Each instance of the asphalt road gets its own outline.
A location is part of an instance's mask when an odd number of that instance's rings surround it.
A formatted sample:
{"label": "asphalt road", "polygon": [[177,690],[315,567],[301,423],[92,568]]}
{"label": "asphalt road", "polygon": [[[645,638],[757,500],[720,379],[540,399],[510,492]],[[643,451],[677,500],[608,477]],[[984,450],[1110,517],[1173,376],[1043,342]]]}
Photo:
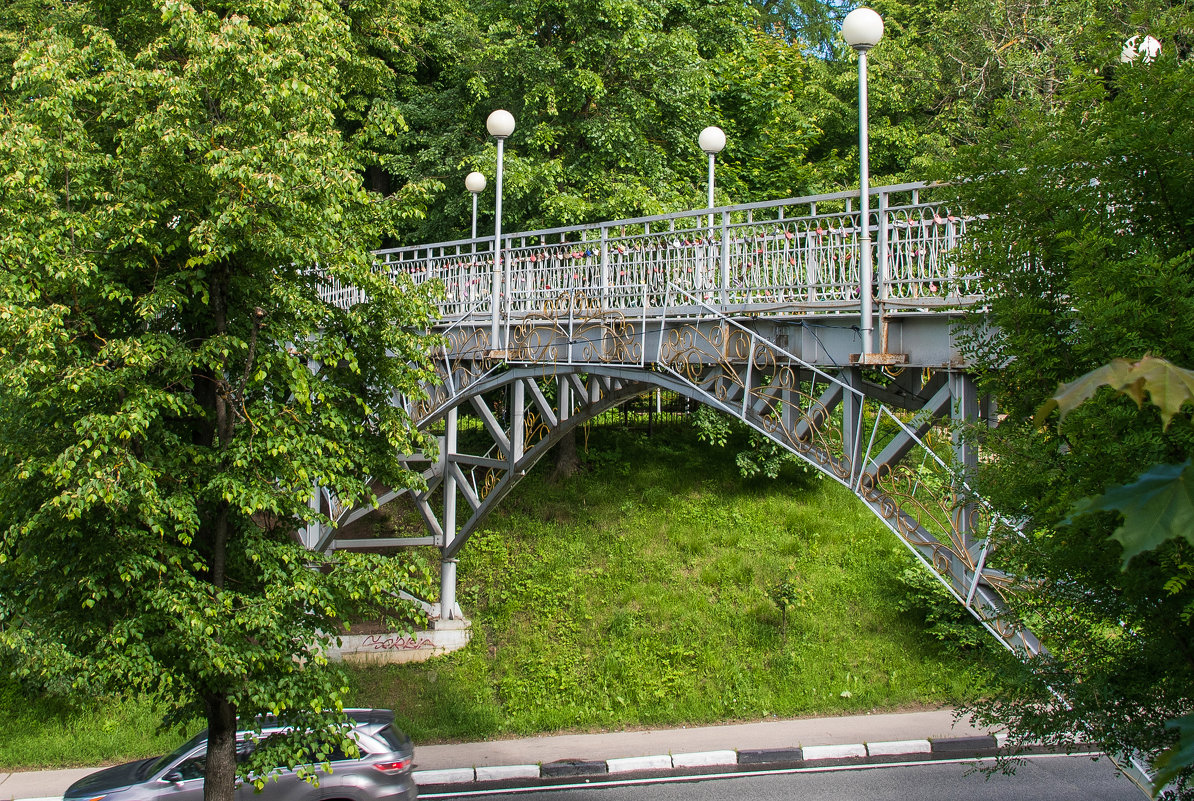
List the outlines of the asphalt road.
{"label": "asphalt road", "polygon": [[1021,764],[1012,776],[996,774],[989,777],[975,770],[975,761],[918,763],[819,770],[781,771],[684,781],[664,780],[623,780],[555,788],[457,794],[420,793],[422,799],[447,798],[467,798],[471,801],[509,801],[512,794],[522,801],[715,801],[745,799],[753,801],[781,801],[825,799],[829,801],[1023,801],[1028,798],[1049,801],[1142,801],[1143,793],[1122,776],[1117,776],[1112,765],[1105,759],[1094,762],[1088,757],[1037,757]]}

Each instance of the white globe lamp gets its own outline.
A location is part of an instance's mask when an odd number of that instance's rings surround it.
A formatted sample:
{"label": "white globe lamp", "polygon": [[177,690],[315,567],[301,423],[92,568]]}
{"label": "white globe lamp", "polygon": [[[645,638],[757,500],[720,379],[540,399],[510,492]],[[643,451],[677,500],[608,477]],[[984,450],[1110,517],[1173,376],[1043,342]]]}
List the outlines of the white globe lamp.
{"label": "white globe lamp", "polygon": [[726,144],[726,137],[724,131],[720,128],[716,126],[709,126],[702,130],[699,136],[698,142],[701,149],[707,154],[714,155],[721,152],[724,148]]}
{"label": "white globe lamp", "polygon": [[512,134],[515,128],[515,121],[513,115],[509,112],[503,109],[499,109],[492,112],[487,118],[486,127],[489,134],[494,137],[500,140],[507,138]]}
{"label": "white globe lamp", "polygon": [[475,195],[483,191],[487,185],[487,181],[485,177],[481,172],[469,172],[465,179],[465,185],[467,190]]}
{"label": "white globe lamp", "polygon": [[879,14],[870,8],[861,7],[849,13],[842,24],[842,35],[848,45],[858,52],[864,52],[876,46],[882,38],[884,31],[883,21]]}
{"label": "white globe lamp", "polygon": [[472,208],[471,239],[475,240],[477,236],[476,230],[477,224],[478,196],[486,187],[487,183],[485,176],[482,173],[474,171],[469,173],[465,179],[465,186],[472,196]]}

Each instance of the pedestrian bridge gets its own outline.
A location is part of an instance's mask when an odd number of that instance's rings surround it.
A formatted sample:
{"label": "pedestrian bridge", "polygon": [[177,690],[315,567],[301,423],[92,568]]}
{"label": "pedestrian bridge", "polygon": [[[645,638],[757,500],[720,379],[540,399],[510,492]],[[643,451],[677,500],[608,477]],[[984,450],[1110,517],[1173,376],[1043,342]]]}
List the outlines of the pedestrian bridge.
{"label": "pedestrian bridge", "polygon": [[[874,188],[867,222],[855,210],[856,193],[841,193],[503,235],[497,253],[493,237],[395,248],[376,252],[377,268],[420,284],[437,281],[444,291],[433,357],[441,381],[420,398],[399,398],[418,426],[439,435],[439,454],[400,457],[425,477],[427,489],[411,496],[427,528],[424,537],[348,540],[339,533],[373,509],[346,507],[324,490],[312,501],[337,524],[310,528],[300,536],[314,550],[431,544],[442,551],[442,616],[455,612],[455,557],[487,515],[559,440],[609,408],[659,388],[681,394],[742,420],[856,494],[1008,648],[1035,653],[1041,647],[1033,635],[1004,619],[1004,599],[1011,586],[989,546],[995,527],[1011,527],[970,491],[966,479],[978,463],[973,439],[958,435],[962,425],[976,430],[991,421],[990,405],[977,395],[956,340],[962,314],[982,304],[980,276],[961,270],[956,256],[973,222],[934,199],[935,189],[922,183]],[[873,249],[872,298],[864,304],[859,291],[863,241]],[[344,306],[367,301],[354,286],[325,286],[325,298]],[[471,432],[483,431],[483,445],[466,448],[460,435],[465,420]],[[379,488],[379,500],[386,504],[403,493]]]}

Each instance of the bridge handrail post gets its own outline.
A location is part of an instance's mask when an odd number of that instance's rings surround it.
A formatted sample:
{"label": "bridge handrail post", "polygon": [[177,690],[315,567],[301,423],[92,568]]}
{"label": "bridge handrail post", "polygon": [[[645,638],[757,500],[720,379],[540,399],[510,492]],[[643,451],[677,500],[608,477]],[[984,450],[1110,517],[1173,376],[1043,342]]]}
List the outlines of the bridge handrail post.
{"label": "bridge handrail post", "polygon": [[[879,219],[878,232],[877,257],[879,261],[878,278],[879,284],[877,288],[878,297],[880,305],[888,299],[891,276],[888,260],[889,252],[890,210],[890,195],[886,192],[879,192],[877,214]],[[880,311],[882,315],[882,306]]]}
{"label": "bridge handrail post", "polygon": [[603,223],[600,227],[600,284],[602,299],[608,297],[609,291],[609,258],[608,235],[608,226]]}
{"label": "bridge handrail post", "polygon": [[973,600],[982,576],[990,546],[991,538],[994,532],[995,525],[995,521],[993,518],[988,527],[987,535],[974,571],[974,577],[967,594],[964,605],[968,608],[972,608]]}
{"label": "bridge handrail post", "polygon": [[729,210],[723,210],[721,216],[721,240],[720,263],[720,297],[723,304],[728,303],[729,263],[729,239],[728,232]]}
{"label": "bridge handrail post", "polygon": [[416,282],[416,284],[425,283],[431,279],[432,274],[434,267],[434,249],[430,247],[426,249],[424,269],[424,278],[422,282]]}
{"label": "bridge handrail post", "polygon": [[[861,494],[861,489],[862,479],[866,472],[867,465],[871,458],[875,441],[883,414],[888,413],[885,406],[881,406],[876,414],[870,437],[868,441],[867,448],[858,466],[857,482],[854,488],[855,494]],[[862,401],[865,405],[865,394]]]}
{"label": "bridge handrail post", "polygon": [[650,286],[645,282],[642,283],[642,297],[640,305],[640,314],[641,316],[639,329],[640,331],[640,367],[646,367],[647,316]]}
{"label": "bridge handrail post", "polygon": [[886,305],[888,300],[890,280],[889,249],[889,213],[890,197],[888,192],[883,191],[878,194],[878,239],[877,250],[878,266],[877,277],[878,283],[877,292],[880,323],[880,352],[887,353],[887,340]]}
{"label": "bridge handrail post", "polygon": [[[816,301],[816,285],[819,262],[819,236],[816,229],[806,231],[803,235],[805,251],[805,270],[806,290],[805,295],[807,302],[812,303]],[[816,216],[815,205],[813,203],[812,216]],[[797,233],[797,240],[801,235]],[[819,222],[815,224],[819,227]]]}
{"label": "bridge handrail post", "polygon": [[578,291],[575,289],[565,293],[566,301],[568,305],[567,326],[567,363],[570,367],[574,362],[574,348],[573,346],[576,341],[576,309],[578,298]]}
{"label": "bridge handrail post", "polygon": [[673,290],[673,284],[669,279],[664,285],[663,290],[661,312],[659,315],[659,334],[657,338],[655,352],[653,361],[657,365],[663,362],[662,358],[665,333],[667,330],[669,309],[670,309]]}
{"label": "bridge handrail post", "polygon": [[747,360],[746,369],[743,386],[743,396],[741,408],[741,416],[743,420],[747,419],[753,376],[753,369],[755,350],[757,346],[758,337],[757,333],[752,331],[749,338],[750,346],[747,355]]}

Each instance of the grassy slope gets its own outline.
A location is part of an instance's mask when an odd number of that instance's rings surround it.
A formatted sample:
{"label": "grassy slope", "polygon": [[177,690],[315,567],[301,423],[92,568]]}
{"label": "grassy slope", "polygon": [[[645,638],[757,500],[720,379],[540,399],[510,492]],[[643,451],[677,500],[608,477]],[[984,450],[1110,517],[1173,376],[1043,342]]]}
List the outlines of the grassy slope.
{"label": "grassy slope", "polygon": [[27,698],[18,684],[0,676],[0,771],[29,768],[82,766],[110,763],[166,753],[181,743],[188,734],[177,731],[159,731],[160,716],[152,703],[140,699],[112,698],[86,702],[72,702],[59,698]]}
{"label": "grassy slope", "polygon": [[[477,738],[558,730],[691,723],[846,712],[952,702],[972,692],[984,673],[974,659],[944,651],[915,616],[897,612],[891,600],[907,595],[898,577],[913,561],[901,544],[837,483],[797,473],[777,481],[746,481],[738,477],[731,453],[699,444],[688,429],[676,429],[653,436],[595,430],[590,436],[584,472],[558,486],[547,483],[548,463],[529,475],[460,554],[460,601],[474,620],[474,640],[466,650],[425,664],[352,671],[354,704],[395,708],[401,724],[418,742]],[[184,732],[157,732],[153,706],[141,699],[106,699],[85,704],[24,696],[19,686],[0,675],[0,769],[99,764],[161,753],[181,742]],[[785,578],[792,582],[797,600],[784,633],[780,614],[767,591]]]}
{"label": "grassy slope", "polygon": [[[682,428],[651,437],[597,430],[590,436],[584,472],[555,486],[546,480],[551,465],[540,464],[460,553],[460,602],[473,617],[474,642],[463,651],[425,664],[354,671],[354,703],[392,707],[417,742],[589,728],[692,723],[850,712],[953,702],[974,692],[984,673],[975,660],[952,653],[926,634],[921,620],[893,608],[892,597],[906,591],[897,578],[914,561],[904,547],[849,493],[834,482],[796,472],[778,481],[747,481],[738,476],[731,453],[699,444]],[[797,598],[786,625],[768,591],[787,578]]]}

